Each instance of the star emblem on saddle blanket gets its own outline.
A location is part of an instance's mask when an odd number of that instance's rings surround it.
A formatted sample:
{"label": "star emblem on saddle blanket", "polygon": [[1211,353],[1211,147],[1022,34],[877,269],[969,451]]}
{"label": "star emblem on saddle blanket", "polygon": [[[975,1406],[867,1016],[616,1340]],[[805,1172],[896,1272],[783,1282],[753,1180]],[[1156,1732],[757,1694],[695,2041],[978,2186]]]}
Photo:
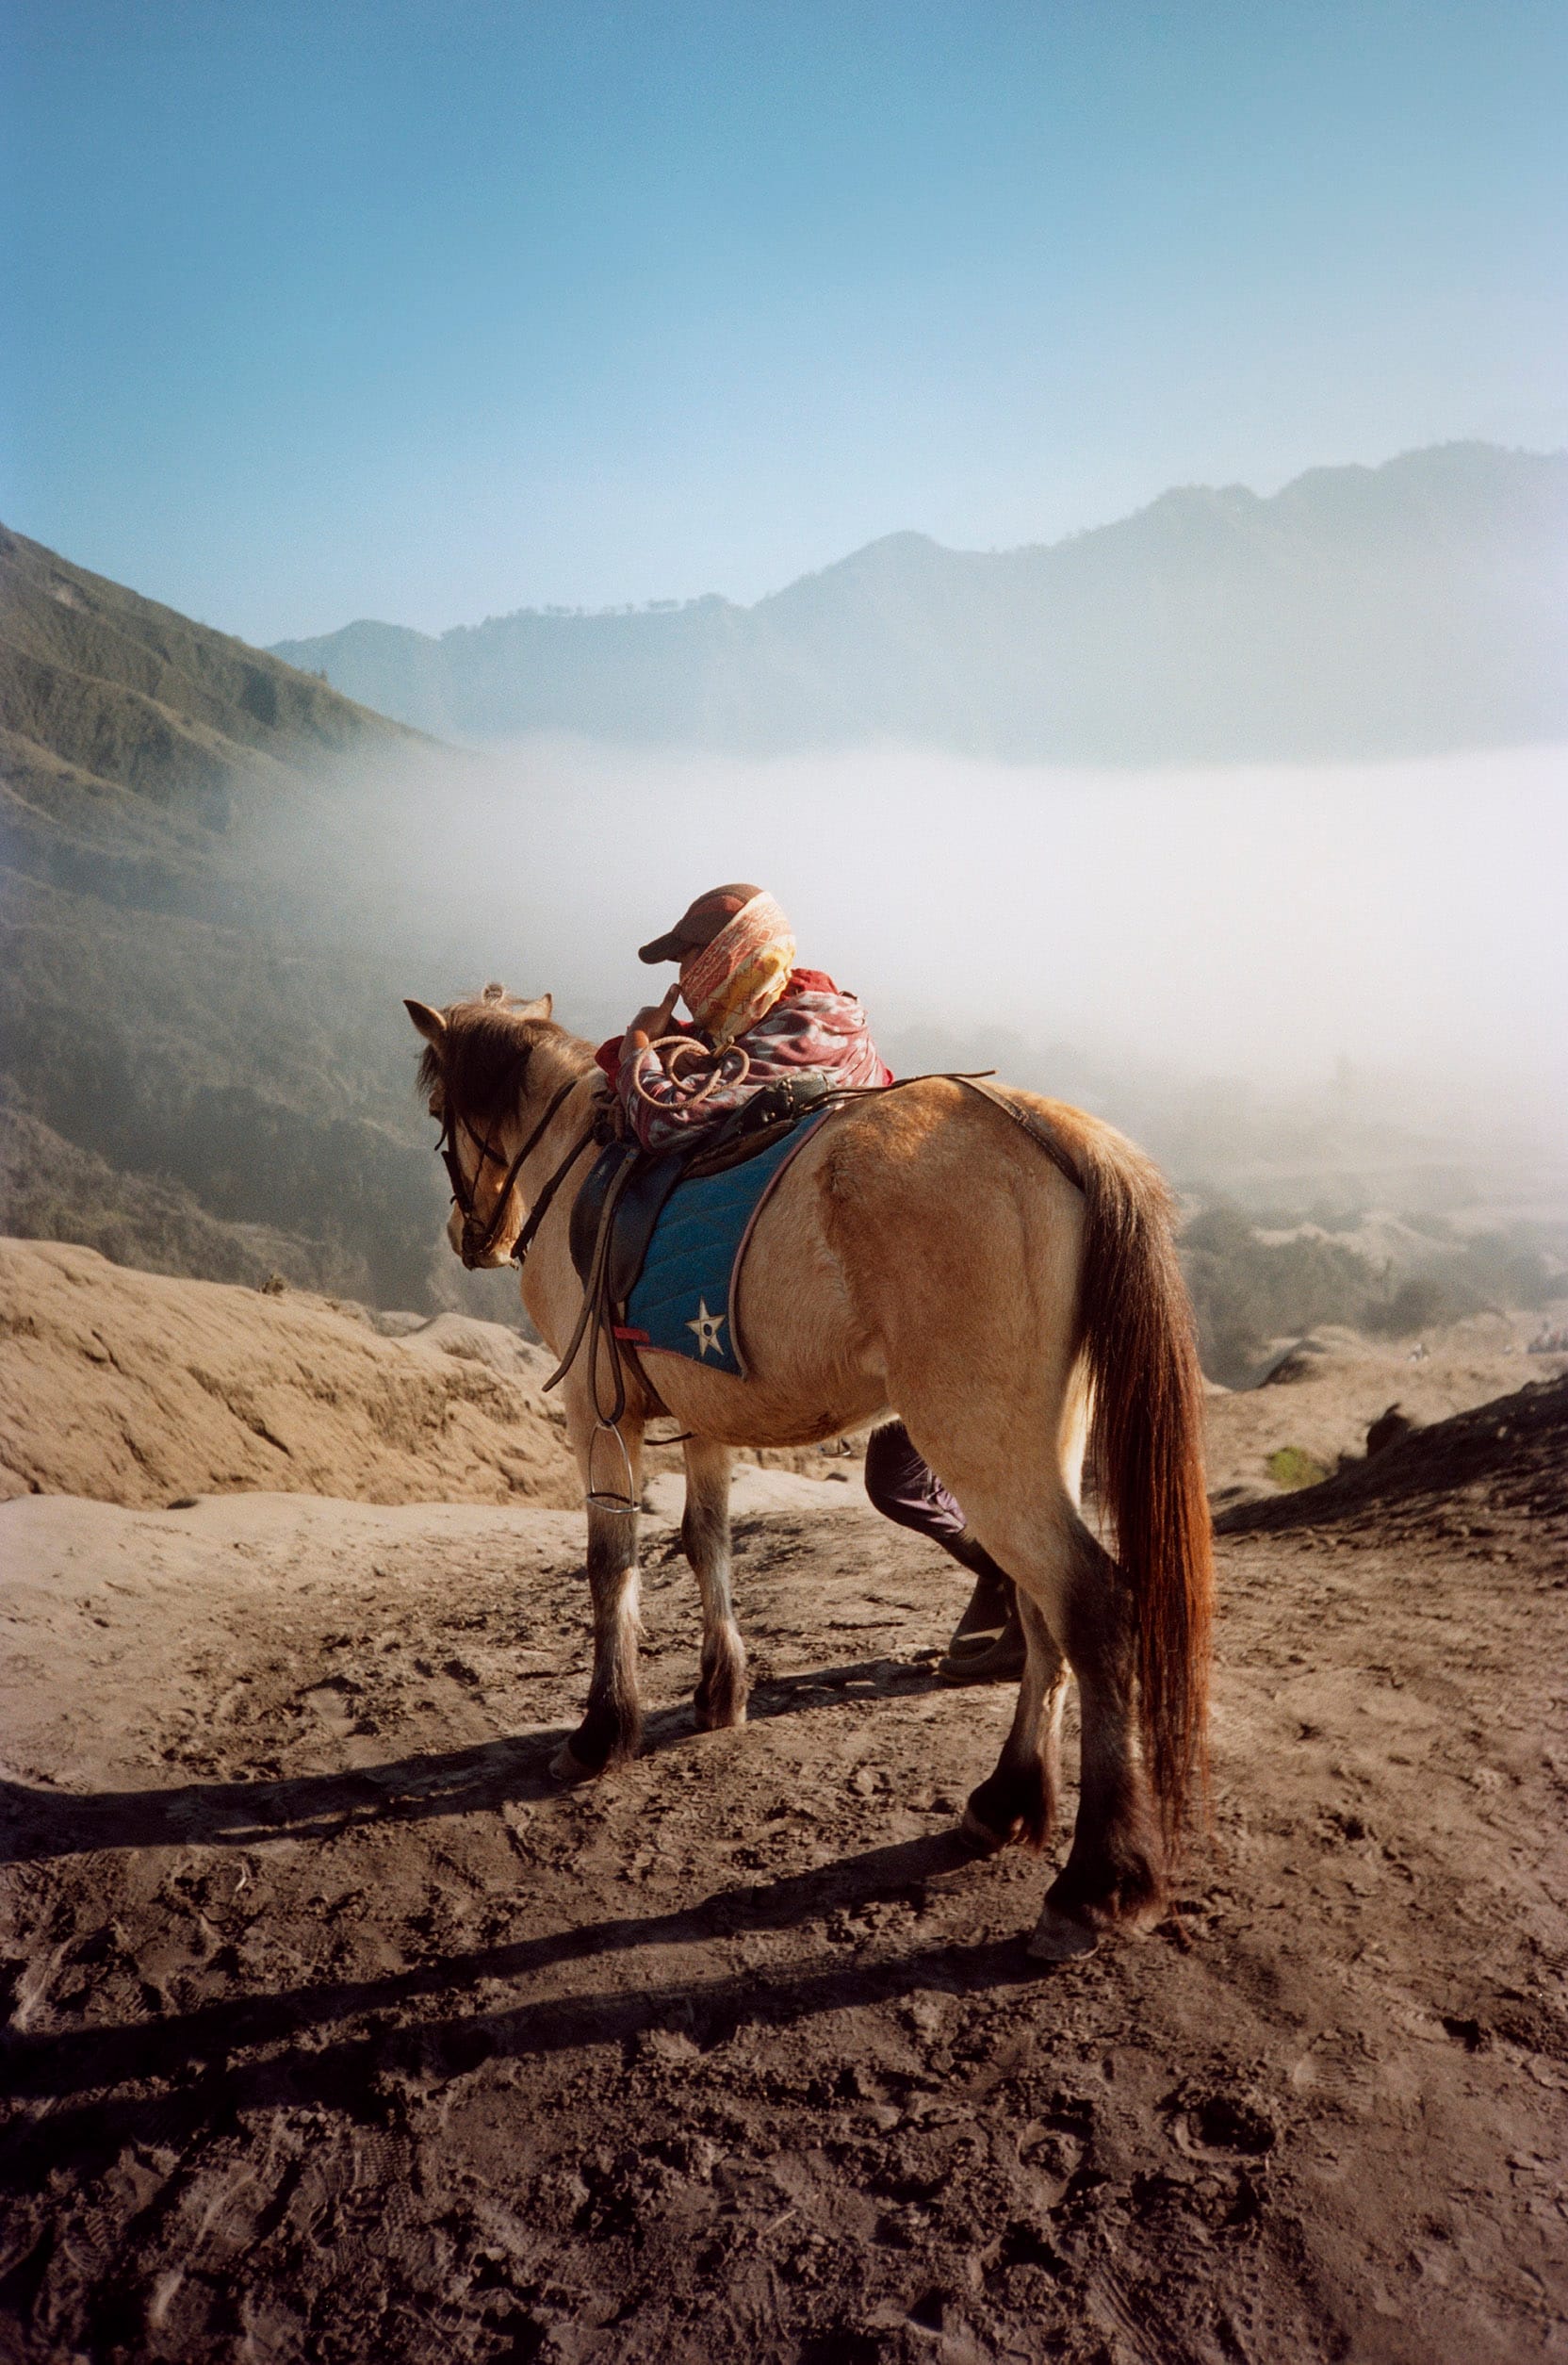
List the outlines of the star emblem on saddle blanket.
{"label": "star emblem on saddle blanket", "polygon": [[705,1358],[710,1349],[722,1357],[724,1350],[719,1335],[725,1325],[726,1316],[710,1314],[704,1298],[699,1298],[698,1317],[685,1325],[695,1335],[698,1344],[699,1359]]}

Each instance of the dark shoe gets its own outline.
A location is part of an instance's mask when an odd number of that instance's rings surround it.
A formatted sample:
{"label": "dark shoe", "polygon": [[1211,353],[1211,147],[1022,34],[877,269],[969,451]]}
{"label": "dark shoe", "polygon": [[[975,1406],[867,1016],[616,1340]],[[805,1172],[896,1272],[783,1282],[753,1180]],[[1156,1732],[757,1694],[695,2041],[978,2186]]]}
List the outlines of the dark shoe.
{"label": "dark shoe", "polygon": [[939,1679],[949,1685],[1021,1681],[1026,1662],[1026,1642],[1015,1604],[1003,1630],[999,1634],[976,1637],[974,1643],[960,1643],[957,1637],[937,1667]]}
{"label": "dark shoe", "polygon": [[941,1681],[952,1683],[1016,1681],[1021,1677],[1026,1651],[1012,1581],[967,1530],[947,1547],[952,1556],[975,1574],[976,1584],[937,1670]]}
{"label": "dark shoe", "polygon": [[1014,1590],[1010,1579],[976,1546],[969,1552],[953,1555],[973,1570],[977,1578],[972,1596],[956,1628],[948,1648],[951,1656],[966,1650],[989,1647],[1004,1634],[1010,1618],[1016,1616]]}

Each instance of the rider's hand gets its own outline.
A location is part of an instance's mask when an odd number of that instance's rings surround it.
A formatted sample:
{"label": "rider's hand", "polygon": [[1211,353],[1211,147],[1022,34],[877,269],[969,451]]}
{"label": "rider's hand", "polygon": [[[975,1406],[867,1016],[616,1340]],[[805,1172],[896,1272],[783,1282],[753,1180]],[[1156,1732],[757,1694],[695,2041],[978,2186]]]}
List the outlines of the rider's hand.
{"label": "rider's hand", "polygon": [[669,1031],[681,987],[678,977],[660,1005],[644,1007],[631,1021],[623,1039],[623,1056],[645,1047],[650,1043],[658,1041]]}

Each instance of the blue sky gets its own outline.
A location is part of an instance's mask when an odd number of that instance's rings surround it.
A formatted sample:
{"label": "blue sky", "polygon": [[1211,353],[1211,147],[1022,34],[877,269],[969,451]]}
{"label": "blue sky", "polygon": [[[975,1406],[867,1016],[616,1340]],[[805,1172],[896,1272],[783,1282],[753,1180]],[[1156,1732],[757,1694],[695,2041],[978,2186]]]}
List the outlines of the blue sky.
{"label": "blue sky", "polygon": [[910,526],[968,548],[1045,540],[1128,511],[1172,483],[1243,481],[1267,491],[1302,468],[1469,435],[1546,449],[1568,439],[1568,8],[1554,5],[1280,5],[765,0],[492,6],[481,0],[9,0],[0,33],[5,223],[0,368],[0,517],[81,563],[258,642],[376,616],[434,629],[533,603],[602,604],[716,590],[747,600],[883,533]]}

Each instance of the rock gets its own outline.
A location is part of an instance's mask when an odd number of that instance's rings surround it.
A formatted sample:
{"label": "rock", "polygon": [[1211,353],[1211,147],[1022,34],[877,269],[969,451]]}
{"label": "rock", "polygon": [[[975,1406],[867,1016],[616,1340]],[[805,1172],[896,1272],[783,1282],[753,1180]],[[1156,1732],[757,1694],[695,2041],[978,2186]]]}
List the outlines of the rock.
{"label": "rock", "polygon": [[1369,1458],[1400,1442],[1419,1425],[1405,1414],[1398,1403],[1389,1405],[1381,1415],[1369,1425],[1366,1434],[1366,1453]]}

